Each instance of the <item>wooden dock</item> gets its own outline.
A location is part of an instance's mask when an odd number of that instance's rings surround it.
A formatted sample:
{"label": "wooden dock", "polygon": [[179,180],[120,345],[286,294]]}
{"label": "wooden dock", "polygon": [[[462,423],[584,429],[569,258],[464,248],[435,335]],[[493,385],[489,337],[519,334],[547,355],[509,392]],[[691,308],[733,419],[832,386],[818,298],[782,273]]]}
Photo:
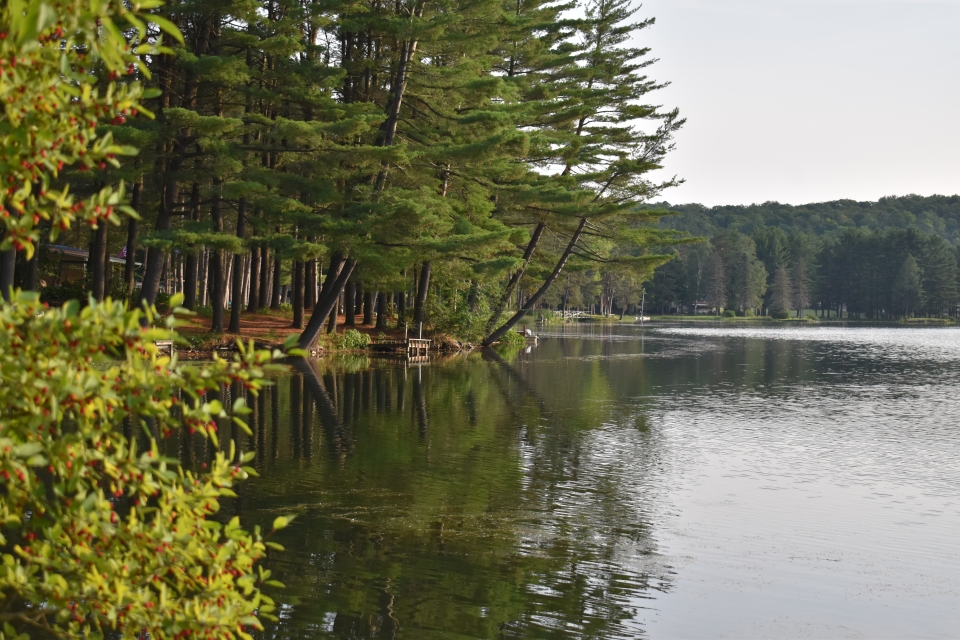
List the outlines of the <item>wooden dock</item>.
{"label": "wooden dock", "polygon": [[173,340],[159,340],[154,342],[157,347],[159,352],[163,353],[166,352],[171,358],[174,354],[175,347]]}
{"label": "wooden dock", "polygon": [[431,343],[430,339],[409,338],[393,340],[387,339],[374,341],[369,344],[368,349],[381,353],[389,353],[402,355],[408,358],[426,358],[429,354]]}

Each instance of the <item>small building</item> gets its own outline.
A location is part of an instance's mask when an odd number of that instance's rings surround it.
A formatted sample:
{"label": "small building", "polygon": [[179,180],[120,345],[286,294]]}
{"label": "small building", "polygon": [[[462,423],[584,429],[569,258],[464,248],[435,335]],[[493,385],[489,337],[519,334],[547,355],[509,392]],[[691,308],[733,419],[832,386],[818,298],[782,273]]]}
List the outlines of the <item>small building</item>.
{"label": "small building", "polygon": [[[89,261],[89,250],[60,245],[46,244],[40,247],[48,253],[47,257],[50,262],[56,264],[55,270],[55,282],[47,282],[46,286],[57,286],[83,279],[85,275]],[[109,256],[109,261],[112,265],[116,264],[125,265],[125,259],[121,257]]]}

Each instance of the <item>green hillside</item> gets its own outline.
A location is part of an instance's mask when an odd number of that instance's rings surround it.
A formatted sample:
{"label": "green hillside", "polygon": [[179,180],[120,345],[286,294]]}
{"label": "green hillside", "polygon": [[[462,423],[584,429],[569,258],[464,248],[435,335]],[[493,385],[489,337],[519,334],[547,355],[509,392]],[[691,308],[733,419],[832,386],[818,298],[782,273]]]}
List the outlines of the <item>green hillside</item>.
{"label": "green hillside", "polygon": [[725,206],[707,207],[697,204],[674,205],[664,202],[655,205],[678,213],[661,221],[666,227],[688,231],[694,235],[710,237],[719,229],[731,229],[750,236],[761,227],[778,227],[786,232],[797,231],[836,239],[844,228],[885,229],[890,227],[904,229],[914,228],[926,234],[936,234],[955,244],[960,238],[960,195],[924,197],[913,195],[898,197],[887,197],[875,202],[842,200],[793,206],[774,202],[744,206]]}

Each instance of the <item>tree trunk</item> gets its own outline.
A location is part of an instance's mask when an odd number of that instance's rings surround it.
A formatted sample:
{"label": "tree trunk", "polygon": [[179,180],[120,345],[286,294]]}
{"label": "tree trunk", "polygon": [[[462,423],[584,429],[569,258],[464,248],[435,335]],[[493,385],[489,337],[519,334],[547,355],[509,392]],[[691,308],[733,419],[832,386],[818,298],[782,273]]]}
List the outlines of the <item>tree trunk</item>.
{"label": "tree trunk", "polygon": [[304,293],[305,265],[303,261],[295,260],[292,265],[291,274],[291,278],[293,290],[292,296],[293,318],[292,328],[298,329],[302,329],[304,325]]}
{"label": "tree trunk", "polygon": [[164,292],[169,296],[171,292],[170,282],[171,274],[170,276],[171,268],[171,255],[166,253],[163,257],[163,269],[161,275],[161,281],[163,282]]}
{"label": "tree trunk", "polygon": [[9,302],[11,298],[11,292],[14,285],[14,278],[16,263],[16,249],[10,249],[0,252],[0,293],[2,293],[3,299]]}
{"label": "tree trunk", "polygon": [[328,272],[321,295],[308,323],[298,341],[299,348],[307,350],[313,348],[316,344],[328,315],[338,301],[339,296],[356,265],[356,261],[351,259],[344,259],[341,255],[336,255],[331,258],[331,268]]}
{"label": "tree trunk", "polygon": [[586,218],[581,218],[579,224],[568,245],[554,269],[543,284],[534,295],[529,298],[508,321],[484,339],[482,346],[488,347],[496,342],[523,318],[527,311],[533,307],[546,292],[559,275],[573,251],[581,236],[587,222]]}
{"label": "tree trunk", "polygon": [[329,315],[327,326],[327,334],[335,334],[337,325],[338,312],[343,300],[342,292]]}
{"label": "tree trunk", "polygon": [[470,291],[469,292],[467,302],[470,312],[475,313],[478,300],[479,292],[479,284],[475,281],[471,281]]}
{"label": "tree trunk", "polygon": [[377,310],[376,329],[381,330],[387,330],[388,301],[388,296],[386,292],[379,292],[377,298]]}
{"label": "tree trunk", "polygon": [[[396,76],[392,83],[392,98],[388,112],[387,118],[381,126],[381,133],[378,146],[392,146],[397,128],[401,106],[407,84],[407,69],[418,45],[418,40],[402,41]],[[380,193],[384,188],[390,163],[384,162],[376,178],[375,191]],[[423,11],[421,4],[420,15]]]}
{"label": "tree trunk", "polygon": [[[401,323],[405,323],[406,319],[407,303],[407,292],[405,289],[401,289],[398,293],[398,328]],[[404,270],[403,274],[404,282],[406,277],[406,270]]]}
{"label": "tree trunk", "polygon": [[[179,195],[179,184],[174,177],[181,161],[173,160],[172,165],[165,168],[159,208],[155,226],[155,231],[165,231],[171,228],[174,207]],[[155,303],[164,264],[164,253],[160,248],[152,247],[147,250],[146,264],[141,289],[140,299],[151,305]]]}
{"label": "tree trunk", "polygon": [[256,312],[258,308],[260,292],[260,272],[261,262],[259,245],[253,245],[251,251],[250,270],[249,277],[250,281],[249,288],[249,297],[247,309],[250,313]]}
{"label": "tree trunk", "polygon": [[[211,252],[209,271],[211,282],[211,296],[212,314],[211,331],[215,333],[222,333],[224,329],[224,308],[226,294],[224,272],[224,253],[222,249],[215,248]],[[215,180],[211,216],[213,224],[213,230],[218,233],[223,232],[224,228],[221,204],[220,188],[222,179]]]}
{"label": "tree trunk", "polygon": [[306,262],[304,280],[304,306],[305,310],[312,310],[316,304],[317,300],[317,259],[314,258]]}
{"label": "tree trunk", "polygon": [[273,275],[270,308],[277,311],[280,307],[281,301],[281,276],[282,262],[279,256],[275,256],[273,268]]}
{"label": "tree trunk", "polygon": [[[124,271],[125,286],[128,299],[132,299],[135,289],[135,269],[136,247],[138,232],[138,219],[129,216],[128,223],[126,253]],[[131,208],[139,214],[142,202],[143,182],[143,176],[141,175],[137,182],[133,186],[131,196]]]}
{"label": "tree trunk", "polygon": [[[233,263],[231,289],[231,310],[229,328],[230,333],[239,333],[241,328],[241,312],[243,308],[243,283],[245,270],[243,266],[244,257],[243,253],[236,253],[233,258]],[[237,237],[242,241],[245,234],[246,212],[246,197],[240,197],[238,204],[238,210],[236,232]]]}
{"label": "tree trunk", "polygon": [[355,282],[352,278],[347,284],[345,288],[344,310],[345,316],[345,326],[350,327],[355,327],[355,317],[356,301],[357,287]]}
{"label": "tree trunk", "polygon": [[207,306],[208,296],[208,279],[209,263],[208,256],[209,252],[206,248],[202,248],[198,255],[199,266],[199,282],[197,286],[198,291],[197,295],[198,297],[197,304],[202,307]]}
{"label": "tree trunk", "polygon": [[365,290],[363,296],[363,304],[364,308],[363,313],[363,325],[372,325],[374,322],[374,317],[373,310],[375,291]]}
{"label": "tree trunk", "polygon": [[91,275],[91,294],[95,300],[102,301],[106,293],[106,273],[107,247],[107,227],[109,223],[105,220],[99,220],[90,245],[88,262]]}
{"label": "tree trunk", "polygon": [[424,262],[420,272],[416,295],[414,313],[414,321],[415,327],[419,328],[425,320],[425,305],[429,286],[432,267],[431,262]]}
{"label": "tree trunk", "polygon": [[[201,254],[197,252],[191,252],[186,255],[185,276],[184,307],[191,310],[195,310],[198,303],[198,273],[200,269]],[[200,209],[200,191],[199,184],[194,181],[191,191],[190,202],[191,220],[195,222],[199,222],[201,214]],[[203,297],[202,292],[199,296]]]}
{"label": "tree trunk", "polygon": [[485,333],[490,334],[494,329],[502,314],[513,291],[516,287],[521,279],[528,265],[545,229],[545,224],[541,221],[535,229],[527,246],[523,255],[523,261],[520,267],[512,274],[502,295],[494,306],[485,328]]}
{"label": "tree trunk", "polygon": [[268,246],[262,244],[260,254],[260,274],[259,295],[257,303],[257,309],[263,309],[267,308],[270,297],[270,287],[272,280],[270,270],[271,265]]}

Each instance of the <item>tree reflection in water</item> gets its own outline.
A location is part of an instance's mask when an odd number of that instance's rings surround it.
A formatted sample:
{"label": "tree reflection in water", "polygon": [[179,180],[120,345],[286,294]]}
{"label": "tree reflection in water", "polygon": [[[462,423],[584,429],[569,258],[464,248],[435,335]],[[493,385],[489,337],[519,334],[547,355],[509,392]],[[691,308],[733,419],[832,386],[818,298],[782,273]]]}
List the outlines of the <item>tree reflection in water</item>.
{"label": "tree reflection in water", "polygon": [[[595,415],[596,402],[584,403],[578,411],[551,411],[552,394],[596,393],[597,381],[580,373],[559,374],[544,394],[524,379],[523,363],[509,357],[473,355],[425,365],[372,362],[364,358],[298,363],[257,398],[248,396],[250,436],[221,425],[221,434],[232,433],[240,449],[256,451],[259,477],[243,484],[222,515],[241,514],[247,524],[267,525],[279,514],[295,513],[298,519],[276,538],[287,550],[272,555],[267,565],[287,587],[274,594],[282,605],[280,622],[268,625],[264,638],[388,638],[634,636],[640,631],[632,622],[648,591],[669,585],[668,570],[636,560],[652,554],[647,525],[628,484],[592,472],[590,459],[604,455],[590,431],[611,417]],[[202,439],[182,436],[177,444],[183,462],[193,466],[213,453]],[[639,445],[629,466],[640,470],[652,453],[642,431],[635,430]],[[220,395],[228,408],[243,389],[222,389]]]}

